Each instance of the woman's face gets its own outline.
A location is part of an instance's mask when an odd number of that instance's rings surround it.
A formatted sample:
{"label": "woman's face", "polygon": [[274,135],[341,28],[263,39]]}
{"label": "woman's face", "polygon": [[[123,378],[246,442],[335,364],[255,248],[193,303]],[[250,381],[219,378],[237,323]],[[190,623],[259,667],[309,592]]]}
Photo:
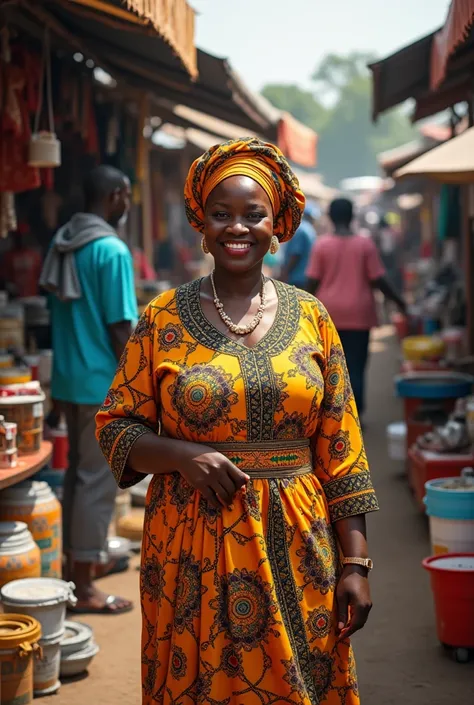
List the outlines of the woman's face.
{"label": "woman's face", "polygon": [[271,203],[264,189],[248,176],[232,176],[218,184],[208,197],[205,209],[205,239],[209,250],[215,260],[215,267],[234,272],[245,272],[260,264],[269,249],[273,232],[273,216]]}

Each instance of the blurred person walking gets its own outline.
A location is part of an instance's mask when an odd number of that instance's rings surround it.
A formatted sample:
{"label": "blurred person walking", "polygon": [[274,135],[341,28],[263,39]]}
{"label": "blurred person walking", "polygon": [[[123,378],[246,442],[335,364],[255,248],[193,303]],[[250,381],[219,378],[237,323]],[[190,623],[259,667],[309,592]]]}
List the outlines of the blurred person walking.
{"label": "blurred person walking", "polygon": [[130,204],[130,181],[121,171],[103,164],[89,173],[84,185],[85,211],[74,215],[70,221],[58,231],[46,258],[40,281],[41,286],[52,293],[51,302],[53,353],[52,397],[66,415],[70,446],[69,465],[65,476],[63,506],[63,529],[64,553],[68,560],[68,578],[75,582],[78,601],[76,612],[117,614],[131,609],[132,604],[127,600],[100,592],[93,583],[97,564],[104,564],[107,560],[107,535],[115,504],[116,485],[95,438],[95,415],[107,392],[118,362],[138,316],[134,285],[133,259],[128,247],[117,235],[117,227],[126,219]]}
{"label": "blurred person walking", "polygon": [[320,214],[319,209],[314,205],[307,203],[303,215],[302,221],[293,238],[282,247],[283,253],[283,261],[280,276],[281,280],[304,290],[306,282],[306,270],[308,266],[309,258],[316,239],[316,235],[315,222]]}
{"label": "blurred person walking", "polygon": [[376,303],[373,290],[379,289],[386,298],[394,302],[404,314],[406,305],[388,280],[376,246],[372,239],[352,231],[353,205],[349,199],[337,198],[329,205],[329,216],[335,231],[318,237],[312,250],[307,271],[306,290],[317,296],[326,307],[337,328],[345,353],[352,386],[359,414],[362,416],[365,406],[364,394],[365,388],[365,377],[369,348],[370,330],[377,325]]}

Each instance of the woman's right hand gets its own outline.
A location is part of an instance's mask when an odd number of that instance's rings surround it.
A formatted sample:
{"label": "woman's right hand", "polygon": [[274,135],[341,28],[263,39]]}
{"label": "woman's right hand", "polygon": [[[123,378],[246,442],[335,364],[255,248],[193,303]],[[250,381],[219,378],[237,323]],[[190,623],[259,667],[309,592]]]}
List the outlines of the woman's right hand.
{"label": "woman's right hand", "polygon": [[230,506],[236,493],[251,479],[222,454],[207,446],[191,443],[185,443],[186,449],[184,455],[180,460],[179,471],[182,477],[193,487],[213,506],[217,508]]}

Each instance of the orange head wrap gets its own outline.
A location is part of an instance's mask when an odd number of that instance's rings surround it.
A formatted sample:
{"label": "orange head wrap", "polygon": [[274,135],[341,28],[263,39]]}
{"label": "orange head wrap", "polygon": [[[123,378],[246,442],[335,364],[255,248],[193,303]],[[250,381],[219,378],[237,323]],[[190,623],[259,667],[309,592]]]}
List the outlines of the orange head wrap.
{"label": "orange head wrap", "polygon": [[193,228],[202,233],[204,229],[204,211],[206,202],[213,189],[222,181],[232,176],[240,175],[250,177],[264,189],[272,205],[274,225],[274,234],[283,242],[290,239],[300,224],[305,202],[305,198],[299,187],[298,181],[280,150],[275,146],[255,138],[247,138],[214,146],[192,164],[185,185],[184,193],[185,197],[186,215]]}

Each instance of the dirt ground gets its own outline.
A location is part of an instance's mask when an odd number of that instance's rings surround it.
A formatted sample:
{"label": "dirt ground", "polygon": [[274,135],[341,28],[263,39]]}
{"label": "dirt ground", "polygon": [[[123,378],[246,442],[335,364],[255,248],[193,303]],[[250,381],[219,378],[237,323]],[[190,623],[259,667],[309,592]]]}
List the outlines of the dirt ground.
{"label": "dirt ground", "polygon": [[[437,641],[429,580],[421,566],[421,561],[429,552],[428,530],[425,518],[420,516],[412,500],[400,466],[387,460],[385,433],[387,423],[400,418],[400,406],[393,397],[392,378],[397,369],[397,345],[388,337],[389,331],[380,329],[374,337],[370,367],[366,440],[369,457],[382,511],[369,516],[370,548],[376,566],[371,577],[374,607],[367,628],[354,638],[360,683],[362,705],[466,705],[473,702],[474,682],[474,662],[467,665],[456,664],[444,653]],[[87,677],[79,681],[64,683],[58,696],[54,696],[54,705],[118,705],[140,705],[139,665],[140,657],[140,616],[138,606],[138,574],[135,561],[134,567],[124,574],[102,580],[102,589],[136,599],[137,607],[133,613],[118,617],[91,617],[83,620],[92,626],[101,649]]]}

